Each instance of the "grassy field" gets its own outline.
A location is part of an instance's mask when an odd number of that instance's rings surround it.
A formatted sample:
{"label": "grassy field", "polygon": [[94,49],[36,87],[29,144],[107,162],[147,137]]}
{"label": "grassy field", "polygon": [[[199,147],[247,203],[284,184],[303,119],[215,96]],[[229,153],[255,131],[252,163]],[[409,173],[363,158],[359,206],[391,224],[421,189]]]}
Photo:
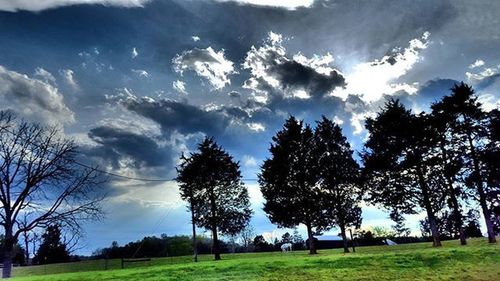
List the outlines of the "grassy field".
{"label": "grassy field", "polygon": [[18,268],[14,269],[14,280],[75,280],[138,280],[142,281],[159,280],[500,280],[500,244],[489,245],[485,239],[472,239],[467,246],[459,246],[457,241],[446,241],[441,249],[435,249],[428,243],[409,244],[405,245],[364,247],[358,248],[356,253],[344,254],[340,249],[330,250],[321,250],[318,255],[310,256],[305,252],[281,253],[256,253],[223,255],[223,261],[212,261],[212,256],[201,256],[201,261],[195,264],[187,257],[159,258],[147,262],[134,264],[133,268],[120,269],[120,260],[112,260],[108,262],[108,270],[104,270],[104,261],[88,261],[76,263]]}

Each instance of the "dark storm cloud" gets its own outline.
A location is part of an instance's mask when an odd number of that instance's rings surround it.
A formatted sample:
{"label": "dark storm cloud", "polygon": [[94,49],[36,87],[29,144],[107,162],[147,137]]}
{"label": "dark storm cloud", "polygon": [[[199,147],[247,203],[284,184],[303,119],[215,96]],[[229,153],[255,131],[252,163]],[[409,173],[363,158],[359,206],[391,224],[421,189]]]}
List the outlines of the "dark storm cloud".
{"label": "dark storm cloud", "polygon": [[160,147],[157,141],[151,137],[130,132],[124,129],[105,126],[101,126],[91,129],[88,134],[89,138],[96,142],[98,146],[90,148],[86,151],[87,156],[99,157],[110,162],[111,165],[116,169],[120,167],[120,161],[126,158],[131,159],[135,169],[160,167],[165,166],[170,168],[172,154],[170,146]]}
{"label": "dark storm cloud", "polygon": [[202,132],[212,135],[220,135],[230,123],[230,119],[219,112],[204,110],[196,106],[185,103],[169,100],[136,99],[132,99],[121,102],[127,109],[152,120],[160,124],[163,130],[167,132],[177,131],[183,134],[188,134]]}
{"label": "dark storm cloud", "polygon": [[250,72],[250,78],[245,81],[244,87],[252,90],[259,94],[263,94],[274,103],[279,100],[294,99],[320,99],[328,95],[331,91],[337,87],[342,87],[346,85],[344,77],[335,69],[330,65],[334,58],[329,54],[322,56],[315,55],[311,58],[308,58],[299,53],[292,56],[288,54],[283,44],[283,39],[281,34],[270,32],[267,38],[262,45],[257,48],[253,46],[247,53],[245,60],[242,67]]}
{"label": "dark storm cloud", "polygon": [[296,61],[292,60],[290,61],[286,61],[281,64],[276,64],[271,68],[270,72],[275,74],[278,80],[282,82],[282,87],[285,89],[291,88],[292,89],[304,89],[314,97],[321,96],[337,87],[345,85],[345,80],[343,76],[335,70],[332,70],[329,75],[319,73],[311,67],[302,64]]}

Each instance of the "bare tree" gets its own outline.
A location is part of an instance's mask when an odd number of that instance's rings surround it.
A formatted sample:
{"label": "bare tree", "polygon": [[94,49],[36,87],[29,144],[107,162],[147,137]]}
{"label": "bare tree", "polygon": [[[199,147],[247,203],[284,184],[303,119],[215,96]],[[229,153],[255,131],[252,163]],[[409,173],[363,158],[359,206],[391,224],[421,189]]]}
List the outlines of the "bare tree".
{"label": "bare tree", "polygon": [[98,219],[102,216],[100,204],[104,197],[103,192],[97,192],[97,187],[102,183],[96,170],[92,168],[84,168],[75,161],[77,154],[77,145],[73,141],[63,137],[60,129],[54,126],[47,127],[32,123],[17,120],[13,114],[4,111],[0,115],[0,208],[1,225],[4,229],[5,236],[2,278],[7,278],[11,277],[13,247],[22,233],[28,232],[36,228],[44,227],[55,222],[78,228],[83,220]]}
{"label": "bare tree", "polygon": [[249,225],[248,224],[240,233],[240,238],[243,244],[245,251],[248,252],[251,244],[252,243],[254,238],[256,235],[253,227]]}
{"label": "bare tree", "polygon": [[75,253],[75,252],[84,248],[88,245],[82,243],[82,241],[84,237],[84,233],[82,229],[78,224],[75,228],[75,226],[71,226],[61,225],[61,230],[62,234],[61,241],[63,245],[65,245],[66,250],[70,256],[71,255]]}

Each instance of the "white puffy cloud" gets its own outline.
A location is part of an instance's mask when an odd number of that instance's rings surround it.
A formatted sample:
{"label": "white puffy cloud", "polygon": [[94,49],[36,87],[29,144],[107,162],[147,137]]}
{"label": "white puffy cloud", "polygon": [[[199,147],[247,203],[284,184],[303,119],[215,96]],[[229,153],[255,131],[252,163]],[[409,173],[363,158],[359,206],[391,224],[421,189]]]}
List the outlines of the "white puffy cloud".
{"label": "white puffy cloud", "polygon": [[14,12],[20,10],[35,11],[33,12],[54,8],[65,6],[75,5],[80,4],[97,4],[109,6],[132,7],[142,7],[151,0],[35,0],[37,1],[29,0],[7,0],[5,1],[0,1],[0,10]]}
{"label": "white puffy cloud", "polygon": [[471,69],[482,66],[486,63],[483,60],[479,59],[478,58],[475,62],[470,65],[469,66],[470,70]]}
{"label": "white puffy cloud", "polygon": [[200,41],[201,40],[199,36],[193,36],[191,37],[194,42]]}
{"label": "white puffy cloud", "polygon": [[244,155],[242,161],[243,165],[246,167],[256,167],[258,166],[257,161],[253,156],[248,155]]}
{"label": "white puffy cloud", "polygon": [[481,81],[492,76],[496,75],[500,73],[500,65],[496,66],[488,67],[483,67],[482,70],[475,72],[471,72],[467,71],[465,74],[469,82],[474,83]]}
{"label": "white puffy cloud", "polygon": [[185,82],[184,82],[180,80],[177,80],[172,83],[172,88],[178,92],[183,94],[187,94],[185,86]]}
{"label": "white puffy cloud", "polygon": [[496,96],[493,94],[485,93],[487,94],[483,94],[478,97],[478,101],[481,103],[482,107],[485,111],[490,111],[494,109],[500,109],[500,96]]}
{"label": "white puffy cloud", "polygon": [[342,125],[344,122],[344,120],[343,120],[339,117],[338,116],[334,116],[333,118],[333,122],[337,123],[335,124]]}
{"label": "white puffy cloud", "polygon": [[70,69],[63,69],[59,71],[64,80],[71,88],[75,90],[79,90],[79,86],[75,78],[74,77],[74,71]]}
{"label": "white puffy cloud", "polygon": [[45,82],[54,84],[56,81],[55,77],[48,71],[40,67],[39,67],[35,69],[34,77],[38,77]]}
{"label": "white puffy cloud", "polygon": [[185,51],[175,56],[172,60],[174,71],[182,75],[186,71],[194,71],[198,76],[202,77],[208,81],[214,90],[219,90],[230,84],[231,82],[228,76],[237,73],[234,68],[233,62],[225,58],[224,49],[216,52],[211,46],[205,49],[194,48],[194,49]]}
{"label": "white puffy cloud", "polygon": [[420,52],[428,47],[429,43],[428,39],[431,34],[426,31],[421,38],[414,39],[409,42],[409,46],[402,50],[397,49],[393,50],[393,54],[384,56],[382,59],[355,65],[352,72],[346,74],[346,87],[334,89],[333,95],[346,99],[350,95],[359,95],[364,102],[373,102],[378,100],[384,95],[391,95],[400,91],[405,91],[410,94],[416,93],[418,84],[398,83],[397,79],[401,77],[411,70],[415,64],[422,60]]}
{"label": "white puffy cloud", "polygon": [[9,109],[14,111],[26,118],[52,124],[65,124],[74,122],[74,113],[68,108],[64,102],[63,96],[56,87],[43,80],[32,78],[24,74],[9,70],[0,65],[0,101],[1,109]]}
{"label": "white puffy cloud", "polygon": [[252,131],[258,132],[262,132],[266,130],[266,128],[262,123],[252,122],[247,124],[248,128]]}
{"label": "white puffy cloud", "polygon": [[323,56],[315,55],[311,58],[306,57],[300,53],[296,54],[291,57],[287,56],[285,47],[283,45],[283,39],[282,35],[270,31],[263,45],[257,48],[253,45],[247,53],[245,60],[242,67],[250,71],[251,77],[245,81],[243,87],[253,90],[256,99],[267,101],[270,94],[277,94],[286,98],[307,99],[314,97],[320,97],[324,96],[337,87],[344,86],[344,79],[341,73],[332,67],[333,57],[329,53]]}
{"label": "white puffy cloud", "polygon": [[240,4],[260,6],[275,7],[283,8],[293,10],[300,7],[311,7],[314,2],[314,0],[218,0],[216,1],[223,2],[231,2],[229,1],[240,3]]}

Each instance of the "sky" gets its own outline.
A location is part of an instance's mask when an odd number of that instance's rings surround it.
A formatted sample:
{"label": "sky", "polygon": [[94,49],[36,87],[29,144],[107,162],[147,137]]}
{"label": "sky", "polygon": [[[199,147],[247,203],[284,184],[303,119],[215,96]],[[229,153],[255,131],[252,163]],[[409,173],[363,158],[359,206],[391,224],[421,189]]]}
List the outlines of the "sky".
{"label": "sky", "polygon": [[[173,179],[181,153],[192,152],[205,136],[211,136],[240,162],[242,173],[250,194],[254,214],[251,223],[257,233],[271,239],[286,231],[271,224],[262,210],[262,199],[256,179],[260,164],[267,157],[271,138],[290,114],[312,124],[323,115],[339,123],[355,151],[360,151],[367,136],[363,121],[376,113],[388,98],[398,98],[415,112],[425,111],[457,82],[462,81],[473,85],[485,110],[499,108],[500,101],[500,1],[465,1],[404,0],[400,1],[276,0],[9,0],[0,2],[0,109],[14,111],[24,119],[61,127],[64,134],[78,143],[82,152],[80,161],[120,175],[150,179]],[[87,236],[80,254],[87,254],[116,240],[121,245],[148,235],[190,234],[189,215],[174,181],[136,181],[111,177],[102,188],[108,195],[104,205],[105,219],[83,225]],[[363,205],[363,227],[392,225],[387,213],[376,206]],[[417,232],[420,215],[408,218],[407,225]]]}

